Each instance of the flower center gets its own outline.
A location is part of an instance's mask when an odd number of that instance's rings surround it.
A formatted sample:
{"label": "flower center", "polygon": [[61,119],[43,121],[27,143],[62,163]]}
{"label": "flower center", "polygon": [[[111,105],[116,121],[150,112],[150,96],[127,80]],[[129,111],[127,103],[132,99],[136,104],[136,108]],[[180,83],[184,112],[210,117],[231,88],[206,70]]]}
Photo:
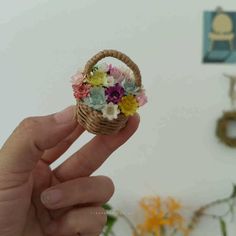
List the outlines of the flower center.
{"label": "flower center", "polygon": [[80,92],[83,92],[85,88],[84,86],[80,86],[79,89]]}
{"label": "flower center", "polygon": [[114,113],[114,109],[112,107],[108,107],[107,109],[107,113],[110,115],[112,115]]}
{"label": "flower center", "polygon": [[114,91],[114,93],[113,91],[111,95],[113,96],[111,97],[118,98],[120,97],[120,93],[116,91]]}

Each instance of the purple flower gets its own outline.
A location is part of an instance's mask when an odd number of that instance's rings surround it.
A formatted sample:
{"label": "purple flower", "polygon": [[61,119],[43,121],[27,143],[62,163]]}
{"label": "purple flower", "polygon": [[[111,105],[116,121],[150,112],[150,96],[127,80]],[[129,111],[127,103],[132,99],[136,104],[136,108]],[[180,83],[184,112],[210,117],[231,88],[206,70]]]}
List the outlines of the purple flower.
{"label": "purple flower", "polygon": [[115,103],[113,104],[118,104],[124,94],[124,89],[121,85],[117,83],[115,86],[110,87],[106,89],[105,93],[107,97],[107,101],[110,102]]}

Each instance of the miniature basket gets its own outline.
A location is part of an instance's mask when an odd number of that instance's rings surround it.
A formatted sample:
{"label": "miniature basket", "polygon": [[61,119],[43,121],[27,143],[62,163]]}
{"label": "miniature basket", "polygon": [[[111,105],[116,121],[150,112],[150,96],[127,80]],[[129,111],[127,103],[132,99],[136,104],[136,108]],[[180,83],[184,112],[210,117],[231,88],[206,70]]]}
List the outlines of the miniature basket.
{"label": "miniature basket", "polygon": [[[128,120],[128,116],[121,113],[117,115],[116,119],[110,120],[104,117],[101,111],[95,109],[80,101],[80,99],[76,99],[77,102],[76,107],[76,118],[80,125],[84,127],[88,132],[95,134],[108,135],[117,133],[123,128],[124,128]],[[117,59],[121,61],[126,64],[133,73],[135,84],[140,90],[142,87],[141,78],[141,74],[139,69],[137,65],[126,55],[118,51],[114,50],[105,50],[100,52],[91,58],[87,63],[81,75],[83,76],[82,81],[90,80],[89,79],[93,73],[93,71],[98,62],[104,58],[108,57],[112,57]]]}

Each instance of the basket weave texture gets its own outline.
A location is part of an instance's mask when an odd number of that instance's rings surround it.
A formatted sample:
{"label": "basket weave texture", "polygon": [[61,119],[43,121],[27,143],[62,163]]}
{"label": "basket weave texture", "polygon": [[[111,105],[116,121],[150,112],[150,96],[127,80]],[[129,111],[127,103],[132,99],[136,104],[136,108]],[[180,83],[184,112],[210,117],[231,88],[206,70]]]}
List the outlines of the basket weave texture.
{"label": "basket weave texture", "polygon": [[[77,100],[76,111],[76,118],[80,125],[82,125],[85,129],[91,133],[98,135],[109,135],[118,133],[121,129],[125,127],[128,120],[128,117],[121,113],[118,115],[117,119],[111,120],[107,120],[109,119],[102,117],[102,113],[86,105]],[[103,50],[94,56],[89,60],[85,66],[83,73],[84,77],[85,78],[89,77],[93,68],[98,62],[104,58],[108,57],[112,57],[117,59],[121,61],[127,65],[132,71],[135,79],[135,83],[138,88],[142,86],[141,78],[141,74],[139,69],[137,65],[125,54],[115,50]]]}

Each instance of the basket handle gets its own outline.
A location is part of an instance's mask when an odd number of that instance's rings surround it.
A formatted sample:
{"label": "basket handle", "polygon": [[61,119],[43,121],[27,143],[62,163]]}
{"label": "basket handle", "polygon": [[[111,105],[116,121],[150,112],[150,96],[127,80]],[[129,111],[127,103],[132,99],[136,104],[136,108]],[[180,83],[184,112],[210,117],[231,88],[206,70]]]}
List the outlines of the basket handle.
{"label": "basket handle", "polygon": [[123,62],[124,63],[133,71],[137,87],[141,87],[142,82],[141,79],[141,75],[140,71],[138,67],[128,56],[121,52],[114,50],[104,50],[98,53],[89,60],[85,66],[84,70],[84,74],[85,76],[89,75],[92,70],[93,67],[102,59],[106,57],[112,57],[117,59]]}

